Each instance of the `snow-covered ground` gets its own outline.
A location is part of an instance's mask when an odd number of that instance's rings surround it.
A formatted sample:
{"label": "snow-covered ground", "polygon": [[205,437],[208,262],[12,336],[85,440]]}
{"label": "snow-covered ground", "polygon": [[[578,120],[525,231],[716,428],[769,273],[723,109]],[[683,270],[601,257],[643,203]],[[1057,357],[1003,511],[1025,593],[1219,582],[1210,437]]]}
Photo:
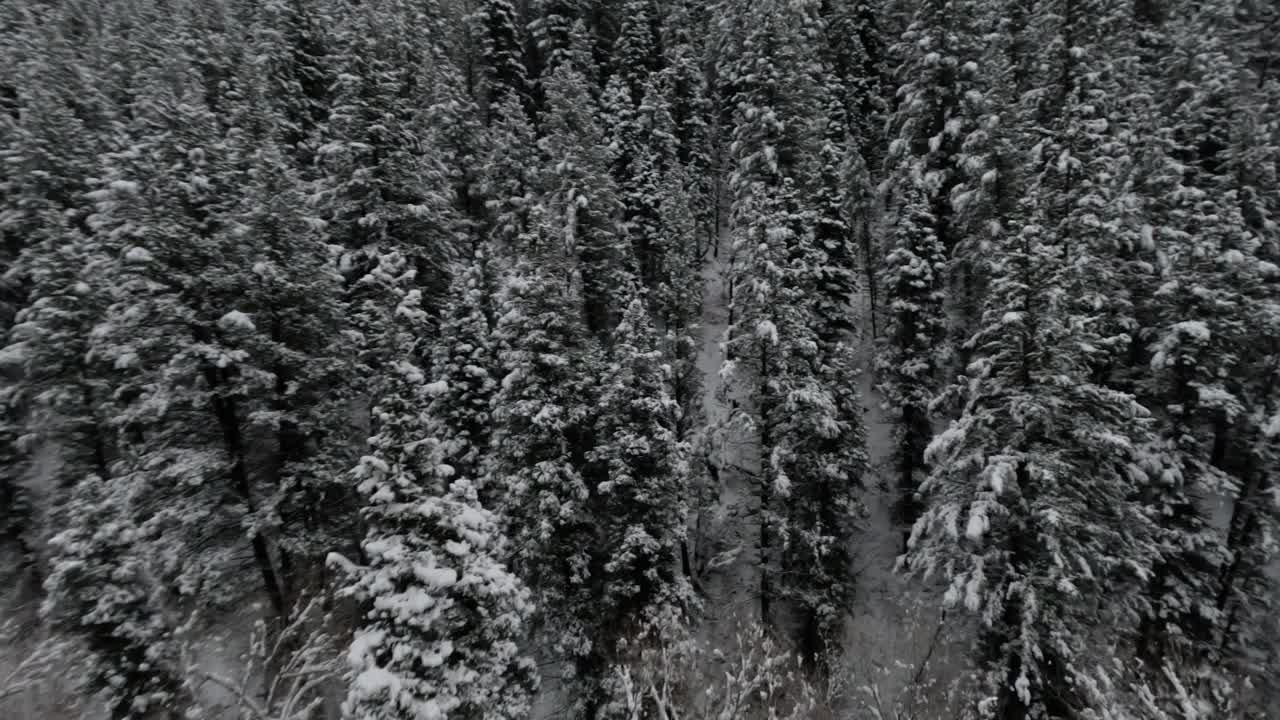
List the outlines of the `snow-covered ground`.
{"label": "snow-covered ground", "polygon": [[709,573],[704,582],[707,614],[703,635],[709,639],[729,638],[734,624],[759,617],[754,590],[758,584],[755,541],[757,528],[754,518],[756,497],[740,472],[732,467],[748,467],[749,458],[743,458],[743,442],[725,427],[730,411],[722,391],[719,373],[724,359],[724,340],[729,321],[729,293],[726,281],[730,251],[728,238],[721,238],[719,257],[709,256],[703,268],[704,292],[701,329],[702,341],[697,363],[703,375],[706,430],[711,460],[719,470],[716,477],[708,475],[716,501],[704,521],[710,523],[710,534],[719,541],[715,548],[728,563]]}
{"label": "snow-covered ground", "polygon": [[[859,389],[865,409],[864,418],[870,471],[864,482],[867,513],[853,556],[859,585],[854,607],[850,608],[846,629],[845,654],[849,718],[945,717],[946,701],[939,683],[928,678],[946,678],[955,664],[937,594],[923,591],[919,582],[893,571],[902,543],[902,529],[894,524],[892,510],[896,498],[893,471],[893,422],[881,396],[876,390],[873,366],[876,340],[870,335],[870,322],[861,322],[858,340]],[[855,309],[861,319],[870,317],[870,295],[864,292],[856,298]]]}

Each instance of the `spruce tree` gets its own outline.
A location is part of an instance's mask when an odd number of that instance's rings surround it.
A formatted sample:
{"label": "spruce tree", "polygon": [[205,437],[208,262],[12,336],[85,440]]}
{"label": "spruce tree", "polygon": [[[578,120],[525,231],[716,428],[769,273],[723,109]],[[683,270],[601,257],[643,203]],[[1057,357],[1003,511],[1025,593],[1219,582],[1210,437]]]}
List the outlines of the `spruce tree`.
{"label": "spruce tree", "polygon": [[[605,337],[621,315],[625,302],[622,292],[634,278],[634,261],[619,223],[622,210],[616,186],[609,171],[613,152],[608,143],[596,113],[598,106],[593,98],[584,72],[577,66],[586,60],[580,53],[576,60],[557,65],[550,76],[543,78],[548,108],[543,124],[544,134],[539,141],[539,148],[553,170],[546,176],[543,200],[547,211],[547,221],[554,224],[554,237],[576,257],[581,269],[583,316],[590,332],[600,338]],[[580,23],[574,30],[579,34],[585,32]]]}
{"label": "spruce tree", "polygon": [[533,212],[542,198],[545,172],[534,129],[518,99],[506,96],[498,106],[488,132],[490,151],[482,165],[481,184],[492,219],[490,223],[490,238],[498,255],[514,256],[520,253],[540,251],[535,242]]}
{"label": "spruce tree", "polygon": [[652,304],[661,328],[666,356],[672,367],[671,393],[679,409],[677,428],[679,437],[686,441],[703,423],[703,370],[697,365],[703,302],[702,245],[696,241],[697,215],[692,205],[696,196],[688,172],[678,167],[663,176],[659,183],[658,206],[661,234],[657,243],[660,266],[657,273],[659,280]]}
{"label": "spruce tree", "polygon": [[679,551],[685,537],[687,518],[688,447],[675,434],[676,408],[667,390],[667,383],[656,336],[643,301],[636,298],[629,305],[611,340],[611,357],[605,365],[599,402],[601,410],[595,422],[595,443],[588,456],[590,478],[599,480],[591,492],[590,513],[596,520],[597,555],[594,583],[599,593],[593,631],[593,654],[587,663],[603,668],[618,664],[624,656],[624,642],[656,626],[664,626],[687,616],[694,603],[689,583],[681,571]]}
{"label": "spruce tree", "polygon": [[525,62],[524,34],[516,4],[509,0],[485,0],[470,19],[474,41],[478,46],[483,67],[484,95],[480,103],[485,112],[486,124],[491,124],[504,100],[509,97],[519,101],[528,110],[533,110],[528,104],[531,100],[529,84]]}
{"label": "spruce tree", "polygon": [[512,543],[512,568],[529,583],[539,610],[534,634],[543,649],[566,662],[578,690],[590,695],[602,669],[590,662],[596,640],[592,633],[599,594],[595,517],[591,513],[591,490],[584,472],[594,440],[599,376],[597,349],[581,319],[581,295],[574,265],[563,254],[549,254],[536,262],[522,261],[504,281],[495,336],[505,373],[494,401],[494,459],[490,484],[502,488],[502,511]]}
{"label": "spruce tree", "polygon": [[835,100],[841,104],[841,114],[846,120],[854,149],[875,167],[883,145],[884,86],[887,78],[887,49],[882,30],[884,3],[867,0],[848,2],[824,0],[818,4],[817,12],[822,22],[824,46],[822,53],[836,84]]}
{"label": "spruce tree", "polygon": [[760,618],[767,624],[775,621],[774,608],[778,593],[778,546],[785,515],[779,505],[790,495],[793,484],[787,473],[780,429],[786,414],[782,406],[792,389],[807,378],[794,376],[791,358],[802,362],[817,349],[811,340],[803,290],[787,258],[799,212],[788,182],[785,193],[752,199],[740,206],[740,224],[735,234],[734,293],[732,304],[733,321],[727,331],[725,366],[721,370],[724,397],[738,401],[727,423],[748,438],[758,458],[753,484],[758,498],[756,550],[758,554]]}
{"label": "spruce tree", "polygon": [[659,44],[664,56],[660,87],[673,123],[678,162],[687,169],[689,194],[702,250],[718,242],[716,222],[719,212],[720,197],[712,188],[719,187],[721,170],[713,164],[712,139],[713,112],[710,84],[704,66],[707,62],[711,16],[711,8],[705,4],[688,0],[680,0],[664,7],[660,19]]}
{"label": "spruce tree", "polygon": [[352,519],[354,498],[341,476],[352,460],[348,445],[350,426],[345,410],[356,395],[351,341],[347,334],[342,282],[321,229],[324,223],[307,212],[305,186],[286,156],[272,141],[290,122],[277,112],[262,113],[265,88],[248,79],[234,100],[244,106],[232,116],[236,126],[228,134],[234,177],[243,194],[229,211],[227,221],[244,240],[243,256],[252,277],[242,280],[241,301],[253,314],[259,332],[243,339],[244,348],[270,377],[270,391],[255,399],[258,407],[247,420],[249,435],[274,434],[274,456],[260,472],[276,487],[264,504],[264,515],[276,519],[282,578],[290,594],[313,578],[328,551],[351,546],[358,536]]}
{"label": "spruce tree", "polygon": [[605,375],[609,380],[601,395],[602,412],[596,420],[597,441],[590,461],[601,466],[607,479],[597,488],[602,506],[600,516],[606,520],[604,545],[616,556],[605,570],[613,578],[611,591],[621,596],[608,604],[630,609],[625,625],[639,627],[635,620],[656,604],[678,606],[688,603],[687,589],[676,573],[678,543],[683,539],[686,499],[683,484],[687,450],[674,433],[676,409],[667,391],[667,383],[654,328],[642,299],[633,300],[615,331]]}
{"label": "spruce tree", "polygon": [[[927,0],[915,9],[908,27],[892,51],[901,58],[897,71],[896,107],[886,123],[891,137],[883,159],[885,179],[880,184],[881,198],[892,218],[914,211],[906,202],[915,184],[924,192],[931,229],[946,252],[948,263],[944,287],[967,293],[966,287],[974,282],[972,256],[964,242],[967,233],[957,218],[952,198],[966,176],[959,163],[964,155],[963,145],[976,125],[971,98],[980,95],[981,68],[976,61],[979,38],[976,23],[984,17],[979,4],[965,0]],[[973,329],[961,326],[953,329],[951,340],[963,340]]]}
{"label": "spruce tree", "polygon": [[5,380],[0,388],[0,493],[5,499],[0,523],[6,544],[14,550],[20,567],[35,569],[39,508],[28,486],[31,455],[56,443],[63,461],[52,473],[48,497],[54,517],[68,490],[89,471],[105,475],[110,432],[103,426],[96,409],[108,394],[101,376],[86,358],[88,335],[101,316],[101,281],[91,269],[102,259],[101,248],[88,227],[92,204],[85,197],[98,170],[98,154],[110,145],[104,126],[114,114],[109,102],[93,84],[93,72],[81,69],[76,50],[58,31],[66,17],[50,8],[48,16],[20,13],[14,28],[25,41],[8,49],[20,87],[14,94],[12,113],[0,118],[0,160],[8,169],[0,186],[5,205],[0,212],[0,235],[8,261],[0,275],[0,344],[0,376]]}
{"label": "spruce tree", "polygon": [[336,40],[342,50],[331,57],[336,78],[334,103],[318,155],[323,176],[311,201],[324,211],[330,236],[350,253],[343,263],[350,284],[357,282],[363,273],[376,266],[379,253],[398,252],[412,259],[418,282],[431,298],[441,294],[447,283],[446,266],[456,252],[456,220],[450,214],[449,168],[443,167],[438,136],[428,123],[435,99],[423,82],[442,77],[436,37],[423,40],[410,12],[396,12],[400,5],[343,3],[345,23]]}
{"label": "spruce tree", "polygon": [[854,235],[847,196],[850,183],[848,154],[856,151],[851,140],[845,112],[838,99],[839,89],[830,84],[832,79],[828,77],[818,90],[818,111],[811,130],[818,146],[808,164],[806,182],[814,226],[814,248],[817,252],[810,258],[815,276],[815,312],[821,340],[826,343],[841,343],[854,329],[852,301],[858,289],[855,258]]}
{"label": "spruce tree", "polygon": [[903,210],[899,213],[882,271],[887,315],[886,341],[876,361],[884,402],[895,414],[895,457],[897,465],[895,521],[903,528],[904,541],[921,510],[919,484],[929,471],[924,461],[925,450],[933,436],[930,405],[942,381],[939,375],[938,345],[945,334],[944,299],[945,251],[935,234],[925,192],[915,183],[904,188]]}
{"label": "spruce tree", "polygon": [[494,506],[500,498],[500,489],[484,486],[491,449],[493,399],[498,391],[498,359],[491,326],[496,322],[495,294],[498,284],[497,269],[481,249],[468,265],[459,268],[451,284],[431,350],[430,365],[434,386],[429,410],[431,435],[440,441],[443,461],[462,477],[473,478],[480,496],[486,500],[486,507]]}
{"label": "spruce tree", "polygon": [[273,608],[282,613],[287,603],[270,540],[259,515],[262,489],[250,460],[249,439],[255,412],[271,391],[273,378],[263,355],[254,351],[261,335],[245,297],[256,252],[252,239],[232,218],[235,201],[232,155],[218,134],[216,120],[194,95],[199,86],[187,69],[167,68],[183,80],[178,95],[155,83],[140,105],[135,124],[139,144],[110,156],[102,189],[94,193],[97,204],[96,230],[110,261],[101,269],[109,280],[104,321],[90,337],[93,357],[115,371],[109,421],[123,432],[122,465],[115,475],[138,490],[131,510],[146,519],[145,529],[156,542],[157,564],[185,592],[204,591],[209,603],[225,602],[246,589],[232,580],[234,569],[228,544],[217,543],[193,559],[184,552],[212,534],[227,538],[242,533],[251,548],[254,565]]}
{"label": "spruce tree", "polygon": [[255,8],[247,44],[251,55],[245,58],[237,73],[247,70],[255,76],[254,81],[263,83],[265,92],[258,98],[277,120],[273,142],[280,142],[299,168],[310,168],[314,162],[320,129],[327,121],[332,100],[331,89],[334,85],[333,70],[328,57],[334,50],[329,3],[310,0],[270,0]]}
{"label": "spruce tree", "polygon": [[182,675],[174,628],[169,624],[148,556],[148,541],[128,519],[129,487],[113,479],[89,474],[73,487],[66,502],[67,527],[50,540],[53,551],[51,571],[45,582],[46,596],[40,612],[57,628],[83,639],[91,657],[88,677],[83,680],[90,691],[103,693],[112,720],[179,720],[196,711]]}
{"label": "spruce tree", "polygon": [[1132,580],[1147,578],[1152,561],[1149,518],[1136,498],[1138,448],[1148,441],[1146,413],[1131,397],[1090,382],[1087,361],[1099,339],[1092,336],[1088,316],[1072,306],[1070,288],[1088,273],[1085,257],[1069,260],[1041,227],[1030,223],[1000,247],[981,331],[973,338],[979,354],[963,383],[963,414],[932,442],[925,456],[933,469],[921,488],[927,505],[909,540],[908,564],[926,572],[943,572],[950,585],[945,600],[982,614],[984,639],[979,658],[988,684],[980,706],[998,717],[1058,716],[1083,711],[1087,703],[1078,674],[1089,626],[1097,618],[1120,628],[1137,620]]}
{"label": "spruce tree", "polygon": [[782,440],[771,462],[778,462],[791,485],[790,495],[783,500],[786,509],[781,580],[782,595],[793,603],[801,621],[797,645],[803,659],[829,679],[838,671],[846,618],[856,593],[853,553],[860,518],[864,512],[862,493],[868,461],[852,347],[841,340],[828,344],[817,341],[813,357],[795,357],[791,360],[810,363],[809,374],[785,392],[778,411],[785,418],[778,432]]}
{"label": "spruce tree", "polygon": [[365,610],[350,653],[353,675],[344,710],[347,716],[369,720],[431,717],[522,718],[529,712],[530,695],[537,685],[536,669],[517,647],[532,609],[526,588],[500,563],[507,550],[494,517],[480,507],[472,483],[444,462],[441,444],[429,434],[429,390],[418,357],[427,323],[420,289],[404,290],[394,312],[394,329],[387,339],[392,365],[379,379],[374,417],[376,433],[353,475],[365,503],[361,515],[367,529],[362,547],[366,565],[357,567],[335,557],[352,577],[344,593],[360,600]]}

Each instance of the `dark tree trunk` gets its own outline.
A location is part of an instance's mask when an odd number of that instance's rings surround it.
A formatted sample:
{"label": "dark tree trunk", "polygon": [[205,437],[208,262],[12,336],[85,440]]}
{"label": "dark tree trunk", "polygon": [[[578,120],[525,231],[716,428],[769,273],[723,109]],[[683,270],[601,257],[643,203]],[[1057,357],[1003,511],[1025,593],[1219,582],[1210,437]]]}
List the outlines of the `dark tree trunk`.
{"label": "dark tree trunk", "polygon": [[[220,389],[225,387],[227,379],[234,376],[235,368],[221,368],[206,366],[203,371],[210,393],[210,407],[217,421],[222,437],[224,447],[231,462],[228,474],[230,489],[244,502],[246,515],[252,515],[255,511],[252,489],[246,466],[244,442],[236,404],[233,399],[220,394]],[[284,617],[286,606],[284,594],[273,564],[267,541],[260,531],[254,529],[249,536],[254,559],[262,578],[265,591],[274,610],[279,617]],[[195,339],[200,342],[209,342],[212,338],[209,329],[197,326],[194,330]]]}
{"label": "dark tree trunk", "polygon": [[[771,540],[768,514],[772,500],[772,489],[768,473],[764,471],[765,464],[772,449],[772,418],[773,406],[772,399],[766,390],[761,395],[759,408],[761,469],[759,483],[759,533],[758,546],[760,569],[760,601],[761,623],[767,627],[772,625],[771,618],[772,592],[770,569]],[[767,345],[761,342],[761,388],[765,390],[770,372],[770,358]]]}
{"label": "dark tree trunk", "polygon": [[[234,401],[215,395],[212,402],[214,412],[222,432],[224,445],[231,459],[229,478],[233,489],[245,505],[247,515],[255,511],[251,487],[245,463],[243,440]],[[277,615],[284,617],[286,606],[285,598],[276,572],[273,566],[268,544],[261,532],[253,530],[250,537],[253,555],[263,580],[264,588]]]}

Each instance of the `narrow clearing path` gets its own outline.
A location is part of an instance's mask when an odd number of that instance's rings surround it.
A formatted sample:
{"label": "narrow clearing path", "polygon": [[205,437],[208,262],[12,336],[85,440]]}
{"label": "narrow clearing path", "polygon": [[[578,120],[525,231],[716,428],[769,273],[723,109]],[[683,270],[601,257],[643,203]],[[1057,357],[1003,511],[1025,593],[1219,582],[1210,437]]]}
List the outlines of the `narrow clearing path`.
{"label": "narrow clearing path", "polygon": [[[893,470],[893,422],[874,386],[874,343],[868,321],[860,323],[861,335],[855,340],[870,466],[864,485],[867,511],[853,554],[859,590],[846,627],[846,669],[841,679],[847,717],[892,717],[893,709],[911,705],[913,696],[940,691],[918,687],[927,662],[932,677],[947,660],[939,631],[941,618],[936,595],[921,595],[916,584],[893,572],[902,537],[891,519],[895,496]],[[725,427],[730,411],[721,388],[720,371],[723,364],[725,335],[729,320],[729,298],[726,282],[730,252],[728,239],[722,238],[719,257],[709,255],[703,267],[704,297],[698,365],[704,381],[704,406],[709,458],[716,468],[707,477],[713,502],[702,522],[720,560],[702,576],[706,614],[698,636],[716,646],[732,642],[734,632],[744,623],[758,618],[757,499],[748,479],[732,467],[754,467],[754,459],[744,443]],[[855,298],[854,309],[862,319],[870,316],[870,298],[865,291]]]}

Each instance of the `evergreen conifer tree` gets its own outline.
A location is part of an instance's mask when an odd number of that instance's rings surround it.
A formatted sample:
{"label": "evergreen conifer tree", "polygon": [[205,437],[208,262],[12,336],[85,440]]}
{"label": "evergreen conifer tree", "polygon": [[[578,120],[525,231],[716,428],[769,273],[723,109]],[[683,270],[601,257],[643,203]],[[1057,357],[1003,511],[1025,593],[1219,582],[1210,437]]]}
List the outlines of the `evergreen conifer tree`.
{"label": "evergreen conifer tree", "polygon": [[596,604],[599,599],[597,520],[591,513],[591,493],[585,473],[588,454],[594,446],[599,372],[597,350],[580,318],[581,296],[572,263],[562,254],[519,263],[504,282],[495,337],[505,373],[494,401],[494,459],[490,484],[502,490],[502,511],[512,543],[512,568],[529,583],[540,611],[535,626],[540,645],[554,657],[562,659],[588,695],[603,668],[592,666]]}
{"label": "evergreen conifer tree", "polygon": [[416,355],[427,325],[420,289],[405,290],[395,312],[391,352],[396,360],[378,385],[379,399],[374,413],[376,432],[354,475],[366,504],[361,514],[367,529],[362,548],[368,563],[360,568],[335,558],[353,577],[344,592],[362,601],[365,613],[349,653],[354,674],[343,712],[361,720],[435,717],[522,718],[529,713],[530,695],[537,685],[536,668],[518,647],[532,609],[526,588],[500,563],[507,550],[494,517],[480,507],[472,483],[444,463],[439,442],[428,434],[428,387]]}
{"label": "evergreen conifer tree", "polygon": [[904,189],[903,211],[899,214],[883,269],[887,318],[886,341],[876,363],[886,404],[896,413],[897,508],[894,516],[907,537],[922,508],[918,493],[919,484],[929,471],[924,462],[925,450],[933,436],[929,406],[942,382],[939,373],[938,345],[945,333],[943,309],[946,260],[945,251],[934,232],[925,192],[913,183]]}
{"label": "evergreen conifer tree", "polygon": [[90,474],[75,485],[67,500],[66,513],[70,525],[51,539],[54,555],[50,574],[45,583],[46,598],[41,611],[56,627],[83,639],[90,653],[89,676],[84,680],[90,691],[103,693],[112,720],[179,720],[196,711],[180,670],[175,630],[167,620],[146,554],[149,543],[128,519],[128,488],[113,480]]}

